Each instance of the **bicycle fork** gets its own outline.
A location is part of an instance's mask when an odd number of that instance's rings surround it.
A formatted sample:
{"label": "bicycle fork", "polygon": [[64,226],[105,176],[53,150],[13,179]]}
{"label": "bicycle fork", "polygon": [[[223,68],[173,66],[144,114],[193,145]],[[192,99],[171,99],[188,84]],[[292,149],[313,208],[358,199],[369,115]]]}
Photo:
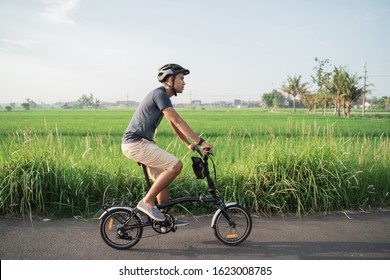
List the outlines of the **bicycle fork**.
{"label": "bicycle fork", "polygon": [[235,228],[236,224],[227,212],[226,210],[227,208],[238,204],[235,202],[229,202],[231,203],[227,203],[226,205],[222,203],[219,206],[218,204],[219,209],[216,211],[211,222],[211,227],[214,228],[215,226],[217,216],[222,212],[222,214],[226,219],[229,223],[229,225],[233,228]]}

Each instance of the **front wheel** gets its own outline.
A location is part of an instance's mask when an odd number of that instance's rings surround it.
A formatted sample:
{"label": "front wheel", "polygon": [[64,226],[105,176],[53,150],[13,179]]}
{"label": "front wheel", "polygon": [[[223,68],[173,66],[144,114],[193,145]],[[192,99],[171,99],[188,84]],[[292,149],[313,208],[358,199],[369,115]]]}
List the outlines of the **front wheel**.
{"label": "front wheel", "polygon": [[102,237],[106,244],[116,249],[128,249],[132,247],[138,243],[141,238],[143,233],[142,220],[132,211],[128,209],[124,208],[118,208],[107,212],[102,218],[100,224],[100,232]]}
{"label": "front wheel", "polygon": [[226,206],[225,211],[221,211],[217,212],[214,221],[215,221],[213,226],[215,235],[217,239],[224,243],[228,245],[237,245],[244,241],[249,235],[251,231],[252,227],[252,221],[250,213],[246,209],[240,205],[236,204]]}

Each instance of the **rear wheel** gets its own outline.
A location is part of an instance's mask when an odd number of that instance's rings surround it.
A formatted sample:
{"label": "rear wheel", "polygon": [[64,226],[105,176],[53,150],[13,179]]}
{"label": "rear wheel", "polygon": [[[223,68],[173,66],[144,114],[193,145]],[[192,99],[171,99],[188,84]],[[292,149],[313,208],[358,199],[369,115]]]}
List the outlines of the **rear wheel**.
{"label": "rear wheel", "polygon": [[224,243],[228,245],[237,245],[244,241],[249,235],[251,231],[252,227],[252,221],[250,213],[246,209],[240,205],[234,204],[226,207],[226,217],[222,211],[219,212],[216,217],[214,226],[214,232],[217,239]]}
{"label": "rear wheel", "polygon": [[131,210],[127,209],[121,209],[119,208],[114,210],[110,211],[101,219],[100,226],[100,232],[102,237],[106,244],[116,249],[128,249],[132,247],[138,243],[142,236],[143,232],[142,222],[139,216],[135,215]]}

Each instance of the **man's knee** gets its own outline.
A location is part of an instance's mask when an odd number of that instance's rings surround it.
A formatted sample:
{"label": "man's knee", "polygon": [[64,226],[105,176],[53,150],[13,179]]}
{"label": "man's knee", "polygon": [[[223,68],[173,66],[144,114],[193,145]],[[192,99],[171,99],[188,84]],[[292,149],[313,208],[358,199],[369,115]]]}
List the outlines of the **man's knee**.
{"label": "man's knee", "polygon": [[179,160],[177,164],[173,167],[173,169],[175,172],[175,173],[179,174],[181,171],[183,167],[183,163]]}

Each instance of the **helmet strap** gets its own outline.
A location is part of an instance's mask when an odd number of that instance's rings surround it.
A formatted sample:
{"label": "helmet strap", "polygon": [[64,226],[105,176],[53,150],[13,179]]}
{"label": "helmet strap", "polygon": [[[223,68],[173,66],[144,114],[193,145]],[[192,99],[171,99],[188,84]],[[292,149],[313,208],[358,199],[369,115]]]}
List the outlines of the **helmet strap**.
{"label": "helmet strap", "polygon": [[174,83],[176,76],[177,75],[174,75],[172,81],[171,89],[174,95],[177,96],[177,93],[174,87]]}

